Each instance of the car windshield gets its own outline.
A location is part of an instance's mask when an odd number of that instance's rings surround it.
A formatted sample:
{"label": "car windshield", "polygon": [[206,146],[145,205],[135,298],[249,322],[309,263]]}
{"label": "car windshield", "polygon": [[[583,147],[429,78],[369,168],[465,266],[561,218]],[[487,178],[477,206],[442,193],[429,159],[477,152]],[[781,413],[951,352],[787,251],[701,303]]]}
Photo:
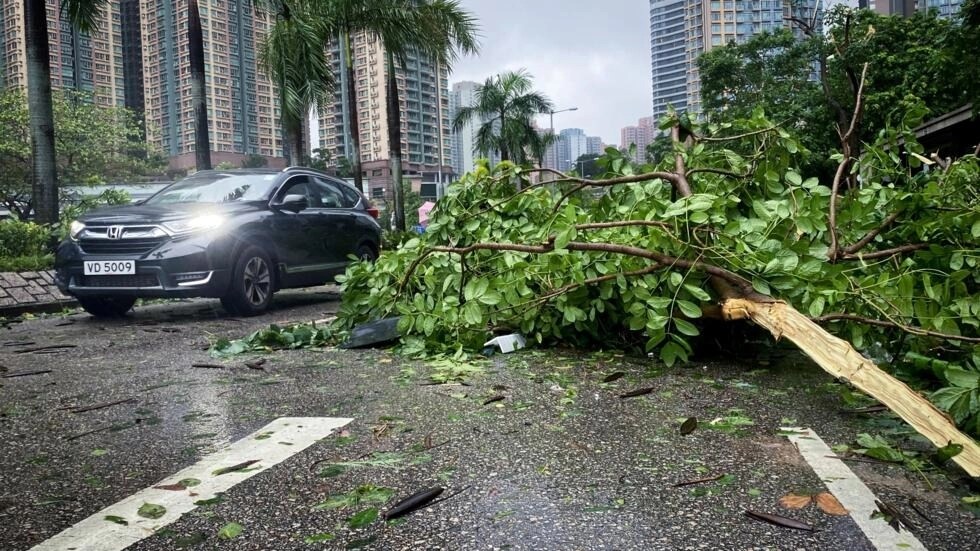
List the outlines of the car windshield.
{"label": "car windshield", "polygon": [[185,202],[218,203],[228,202],[261,200],[267,198],[275,182],[277,174],[252,174],[210,173],[186,178],[167,187],[148,199],[144,204],[159,204]]}

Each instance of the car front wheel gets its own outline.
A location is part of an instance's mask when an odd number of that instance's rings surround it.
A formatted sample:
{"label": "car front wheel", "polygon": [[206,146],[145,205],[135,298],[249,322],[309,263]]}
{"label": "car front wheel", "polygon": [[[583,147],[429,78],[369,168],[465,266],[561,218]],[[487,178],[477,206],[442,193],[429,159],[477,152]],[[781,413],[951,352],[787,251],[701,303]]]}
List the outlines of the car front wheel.
{"label": "car front wheel", "polygon": [[116,318],[124,316],[134,305],[136,298],[131,296],[87,296],[76,298],[84,310],[95,317],[108,318]]}
{"label": "car front wheel", "polygon": [[272,263],[267,253],[259,247],[249,246],[238,256],[232,274],[232,278],[228,293],[220,299],[223,307],[231,313],[238,315],[251,316],[260,314],[268,308],[274,291],[273,280]]}
{"label": "car front wheel", "polygon": [[375,253],[373,248],[368,245],[361,245],[357,250],[357,256],[359,260],[367,262],[374,262],[377,258],[377,254]]}

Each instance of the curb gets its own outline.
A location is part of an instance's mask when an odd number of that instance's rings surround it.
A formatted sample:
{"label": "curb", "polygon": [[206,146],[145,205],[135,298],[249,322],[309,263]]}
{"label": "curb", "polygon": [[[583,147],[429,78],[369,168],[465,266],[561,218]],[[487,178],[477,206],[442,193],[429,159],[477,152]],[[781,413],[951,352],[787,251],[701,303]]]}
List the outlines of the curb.
{"label": "curb", "polygon": [[5,306],[0,306],[0,319],[17,317],[27,313],[35,314],[50,313],[57,313],[62,311],[67,308],[75,308],[79,307],[79,303],[73,299],[48,302],[39,302]]}
{"label": "curb", "polygon": [[54,273],[51,269],[40,271],[16,272],[0,272],[0,318],[7,318],[19,316],[25,313],[51,313],[78,306],[77,300],[60,292],[54,281]]}

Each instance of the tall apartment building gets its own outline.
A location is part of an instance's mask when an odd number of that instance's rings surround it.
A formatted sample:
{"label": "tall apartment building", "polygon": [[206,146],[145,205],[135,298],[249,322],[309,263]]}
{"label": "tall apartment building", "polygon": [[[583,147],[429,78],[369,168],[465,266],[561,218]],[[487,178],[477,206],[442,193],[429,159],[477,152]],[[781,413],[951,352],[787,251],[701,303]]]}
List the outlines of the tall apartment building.
{"label": "tall apartment building", "polygon": [[644,159],[646,147],[656,138],[658,132],[657,121],[654,117],[644,117],[639,119],[637,126],[629,126],[621,128],[620,148],[627,151],[633,144],[636,144],[638,160]]}
{"label": "tall apartment building", "polygon": [[[92,94],[96,105],[122,106],[125,102],[124,63],[124,46],[120,7],[119,2],[111,2],[99,17],[99,29],[91,34],[77,32],[62,15],[59,0],[46,0],[51,78],[53,89],[72,89]],[[24,32],[24,9],[22,0],[0,0],[0,86],[26,89],[27,80],[26,61],[26,44]]]}
{"label": "tall apartment building", "polygon": [[[329,151],[335,164],[341,158],[351,158],[353,153],[350,141],[351,125],[347,115],[347,104],[356,101],[365,192],[378,199],[390,197],[393,190],[389,165],[390,152],[388,136],[385,52],[380,41],[358,32],[352,38],[352,53],[355,77],[355,98],[348,97],[346,62],[337,44],[331,45],[329,53],[335,73],[339,76],[334,101],[319,110],[318,139],[320,148]],[[409,54],[405,67],[395,68],[401,114],[403,177],[411,182],[413,189],[428,197],[442,183],[450,181],[453,175],[448,70],[434,61]]]}
{"label": "tall apartment building", "polygon": [[[700,80],[697,68],[697,59],[702,53],[731,42],[743,42],[755,34],[791,25],[787,18],[793,15],[809,19],[817,9],[822,11],[822,0],[803,0],[791,2],[787,0],[650,0],[651,44],[651,62],[653,77],[653,117],[658,120],[666,112],[669,104],[679,111],[700,112]],[[822,20],[818,13],[817,21]]]}
{"label": "tall apartment building", "polygon": [[[285,166],[277,96],[270,80],[258,70],[257,53],[264,36],[272,24],[271,15],[253,12],[251,1],[212,0],[199,2],[203,34],[212,164],[227,162],[237,165],[249,154],[265,155],[271,166]],[[194,129],[187,33],[187,0],[139,0],[141,26],[143,83],[148,140],[169,156],[171,167],[186,169],[195,166]]]}

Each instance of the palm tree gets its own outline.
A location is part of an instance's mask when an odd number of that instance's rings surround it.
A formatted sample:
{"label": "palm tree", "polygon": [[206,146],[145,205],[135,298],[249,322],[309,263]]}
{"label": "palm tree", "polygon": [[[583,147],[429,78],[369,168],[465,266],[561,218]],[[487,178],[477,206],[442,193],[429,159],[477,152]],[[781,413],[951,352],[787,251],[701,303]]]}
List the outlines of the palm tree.
{"label": "palm tree", "polygon": [[495,151],[500,153],[501,160],[523,164],[534,158],[540,159],[550,140],[541,136],[532,125],[532,120],[535,115],[552,111],[553,105],[547,97],[532,89],[532,75],[522,68],[515,72],[508,72],[488,78],[475,92],[476,105],[459,109],[453,124],[454,130],[458,131],[470,120],[477,118],[482,122],[476,137],[476,151],[488,156]]}
{"label": "palm tree", "polygon": [[329,26],[317,16],[316,4],[308,0],[294,0],[288,3],[281,0],[276,7],[277,20],[260,48],[259,59],[263,69],[276,84],[279,90],[282,119],[285,135],[288,163],[295,166],[304,164],[303,126],[310,108],[315,105],[325,105],[333,88],[335,79],[325,54],[324,45],[329,40]]}
{"label": "palm tree", "polygon": [[[404,68],[407,54],[412,51],[447,68],[462,54],[472,54],[477,52],[477,27],[475,18],[454,0],[401,0],[401,9],[388,12],[389,16],[411,21],[407,31],[380,36],[386,52],[386,89],[390,168],[394,198],[394,221],[396,229],[405,231],[404,191],[402,186],[401,111],[396,75],[396,58]],[[442,154],[440,150],[439,157],[441,164]]]}
{"label": "palm tree", "polygon": [[[38,223],[54,223],[59,220],[58,189],[48,40],[48,30],[45,0],[25,0],[25,34],[27,65],[27,82],[31,143],[33,156],[32,202]],[[101,9],[108,4],[108,0],[62,0],[61,6],[69,21],[77,29],[84,32],[96,29]]]}
{"label": "palm tree", "polygon": [[188,21],[187,25],[191,92],[191,104],[194,112],[195,148],[196,170],[208,170],[212,168],[210,152],[210,148],[204,49],[203,34],[197,0],[189,0],[188,7]]}

